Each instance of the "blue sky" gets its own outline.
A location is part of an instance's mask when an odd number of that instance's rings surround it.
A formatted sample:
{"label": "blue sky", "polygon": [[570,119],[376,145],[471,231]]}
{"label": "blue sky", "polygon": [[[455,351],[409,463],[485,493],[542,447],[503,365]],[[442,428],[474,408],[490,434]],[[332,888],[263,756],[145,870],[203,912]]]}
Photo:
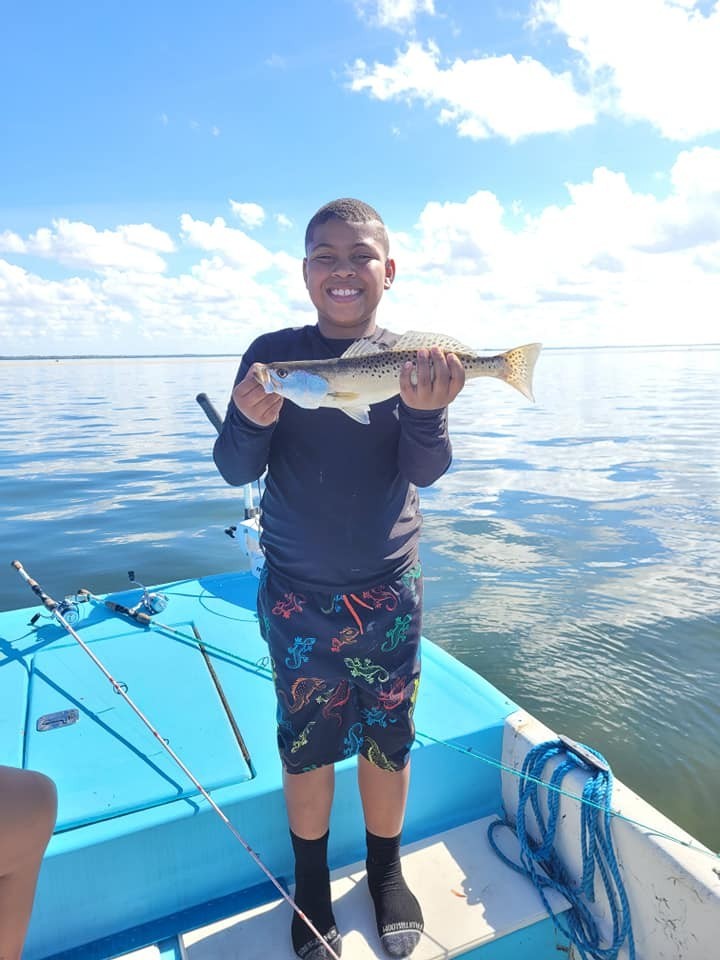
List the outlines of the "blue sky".
{"label": "blue sky", "polygon": [[538,339],[549,345],[717,341],[720,285],[720,2],[697,0],[561,0],[328,0],[245,2],[57,3],[29,1],[4,8],[0,43],[0,354],[52,353],[239,352],[261,331],[314,321],[299,271],[305,222],[320,205],[336,196],[358,196],[379,208],[390,230],[399,277],[381,307],[380,320],[394,329],[442,330],[483,349]]}

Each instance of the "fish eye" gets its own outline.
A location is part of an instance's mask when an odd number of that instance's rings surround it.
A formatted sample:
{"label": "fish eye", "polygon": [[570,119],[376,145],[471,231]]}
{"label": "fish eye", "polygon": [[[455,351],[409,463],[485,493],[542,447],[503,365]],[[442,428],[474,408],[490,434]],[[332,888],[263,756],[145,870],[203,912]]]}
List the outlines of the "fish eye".
{"label": "fish eye", "polygon": [[284,379],[288,376],[288,372],[287,369],[283,368],[277,368],[276,370],[276,374],[280,379]]}

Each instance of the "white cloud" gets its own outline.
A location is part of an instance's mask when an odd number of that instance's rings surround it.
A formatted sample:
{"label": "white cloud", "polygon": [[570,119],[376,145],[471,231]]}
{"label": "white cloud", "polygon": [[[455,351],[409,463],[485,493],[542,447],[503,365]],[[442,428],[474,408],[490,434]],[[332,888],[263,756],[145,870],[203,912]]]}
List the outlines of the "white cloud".
{"label": "white cloud", "polygon": [[92,226],[84,223],[58,219],[53,222],[53,229],[41,228],[25,239],[10,231],[0,232],[0,252],[28,254],[54,260],[66,266],[84,269],[99,270],[116,268],[137,270],[144,272],[162,272],[167,266],[160,253],[171,253],[175,249],[171,238],[164,232],[147,223],[118,226],[115,230],[97,230]]}
{"label": "white cloud", "polygon": [[355,0],[355,7],[359,16],[377,26],[395,29],[403,29],[412,25],[419,14],[435,15],[434,0]]}
{"label": "white cloud", "polygon": [[75,277],[63,282],[45,280],[34,276],[23,268],[0,259],[0,304],[9,305],[20,310],[34,309],[65,304],[74,309],[94,302],[95,297],[91,283]]}
{"label": "white cloud", "polygon": [[117,349],[127,349],[121,338],[123,330],[131,320],[131,315],[119,304],[103,296],[100,281],[73,277],[60,281],[48,281],[0,258],[0,353],[11,355],[27,353],[80,353],[97,351],[103,343],[106,351],[111,352],[113,340],[118,343]]}
{"label": "white cloud", "polygon": [[0,354],[47,353],[154,353],[217,352],[240,353],[253,337],[270,329],[311,321],[302,281],[301,260],[284,254],[271,255],[273,268],[273,283],[264,282],[231,264],[222,254],[204,258],[177,276],[142,273],[129,270],[108,271],[90,280],[73,277],[60,281],[50,281],[0,258]]}
{"label": "white cloud", "polygon": [[441,63],[441,54],[436,44],[410,42],[404,52],[398,53],[392,66],[376,63],[371,66],[358,59],[350,70],[350,88],[355,91],[366,91],[379,100],[419,100],[427,106],[440,106],[439,120],[444,123],[455,123],[459,134],[474,139],[500,136],[512,141],[534,134],[567,131],[594,122],[595,114],[591,101],[576,90],[570,72],[554,74],[538,61],[527,57],[517,61],[512,55],[492,56],[468,60],[457,59],[445,67]]}
{"label": "white cloud", "polygon": [[275,218],[277,225],[283,229],[290,229],[293,225],[292,221],[286,214],[281,213],[275,215]]}
{"label": "white cloud", "polygon": [[[455,124],[459,135],[476,139],[498,136],[513,141],[526,136],[571,130],[593,122],[600,113],[652,124],[664,137],[685,142],[720,130],[720,15],[720,0],[710,5],[688,0],[535,0],[528,22],[532,28],[550,27],[565,40],[572,60],[564,72],[554,72],[539,60],[528,56],[518,59],[509,53],[466,59],[445,59],[435,42],[410,42],[404,51],[397,52],[394,63],[355,61],[349,72],[351,90],[365,92],[379,100],[419,101],[437,109],[440,122]],[[378,6],[376,20],[390,27],[410,22],[422,7],[410,1]],[[367,12],[370,2],[359,7]]]}
{"label": "white cloud", "polygon": [[[391,247],[398,266],[397,280],[381,306],[381,322],[395,329],[445,330],[476,347],[495,347],[533,340],[564,346],[606,343],[698,343],[716,340],[720,310],[720,149],[698,147],[680,152],[665,179],[666,193],[660,196],[633,190],[624,173],[599,166],[586,181],[566,184],[566,199],[531,215],[516,205],[506,208],[492,192],[481,189],[462,202],[432,200],[419,211],[416,223],[402,232],[391,231]],[[103,258],[90,276],[49,280],[12,261],[24,256],[28,241],[11,232],[2,235],[7,258],[0,261],[0,353],[51,352],[238,352],[261,331],[315,321],[302,279],[301,258],[281,249],[269,249],[219,217],[208,223],[185,213],[180,220],[184,267],[175,273],[149,270],[117,257],[111,268]],[[146,224],[123,228],[126,245],[161,243],[169,251],[173,240]],[[99,233],[88,226],[88,237]]]}
{"label": "white cloud", "polygon": [[589,182],[567,185],[568,203],[549,206],[536,216],[525,215],[519,229],[508,227],[504,210],[492,193],[478,192],[463,203],[427,203],[413,233],[393,237],[393,253],[400,266],[399,281],[394,291],[396,326],[437,327],[437,315],[461,338],[477,345],[503,343],[499,331],[510,329],[522,339],[540,339],[552,344],[703,342],[716,340],[720,293],[716,270],[720,254],[720,150],[697,148],[680,154],[671,172],[672,191],[665,199],[633,192],[623,174],[598,167]]}
{"label": "white cloud", "polygon": [[648,247],[659,251],[696,249],[720,243],[720,151],[705,147],[698,147],[680,154],[671,172],[672,194],[663,205],[665,215]]}
{"label": "white cloud", "polygon": [[667,138],[679,140],[692,139],[720,130],[720,16],[720,2],[715,2],[706,13],[692,0],[536,0],[533,10],[532,25],[548,24],[565,36],[568,46],[578,55],[580,68],[592,81],[596,97],[606,110],[634,120],[647,120]]}
{"label": "white cloud", "polygon": [[249,274],[255,274],[272,267],[273,257],[269,250],[242,231],[228,227],[223,217],[216,217],[212,224],[194,219],[188,214],[183,214],[180,219],[181,229],[185,243],[190,246],[203,250],[220,253],[228,262]]}
{"label": "white cloud", "polygon": [[266,215],[262,206],[256,203],[250,202],[238,202],[230,199],[230,205],[233,212],[240,220],[244,225],[251,229],[261,226],[265,222]]}

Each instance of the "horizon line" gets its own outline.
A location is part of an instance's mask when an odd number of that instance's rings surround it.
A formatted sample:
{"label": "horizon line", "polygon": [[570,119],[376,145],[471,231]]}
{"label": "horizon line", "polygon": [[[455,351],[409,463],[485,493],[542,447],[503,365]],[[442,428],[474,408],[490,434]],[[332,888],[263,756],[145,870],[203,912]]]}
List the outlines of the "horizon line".
{"label": "horizon line", "polygon": [[[174,359],[203,358],[241,358],[243,353],[205,353],[187,352],[183,353],[134,354],[100,354],[96,353],[80,354],[34,354],[0,355],[0,361],[39,360],[130,359]],[[615,344],[552,346],[544,346],[543,351],[589,350],[654,349],[664,349],[720,347],[720,342],[703,342],[699,343]],[[482,352],[503,348],[477,348]]]}

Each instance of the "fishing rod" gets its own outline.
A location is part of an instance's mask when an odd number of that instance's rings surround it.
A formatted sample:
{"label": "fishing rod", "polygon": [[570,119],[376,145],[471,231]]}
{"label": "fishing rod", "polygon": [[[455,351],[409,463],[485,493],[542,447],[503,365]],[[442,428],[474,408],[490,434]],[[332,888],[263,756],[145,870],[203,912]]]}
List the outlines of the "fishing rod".
{"label": "fishing rod", "polygon": [[[580,806],[584,806],[605,812],[605,807],[592,801],[588,798],[565,790],[557,784],[532,775],[486,754],[480,752],[474,747],[437,738],[424,731],[416,730],[417,736],[476,760],[482,761],[504,773],[510,774],[521,780],[523,784],[532,783],[560,796],[577,802]],[[678,844],[694,852],[720,861],[720,854],[693,841],[685,840],[611,809],[607,811],[611,817],[642,829],[650,834]],[[561,735],[557,739],[567,750],[585,763],[586,767],[593,767],[597,770],[608,772],[609,768],[606,763],[599,764],[597,758],[589,756],[587,747]]]}
{"label": "fishing rod", "polygon": [[85,588],[80,588],[75,596],[82,602],[87,601],[97,604],[133,621],[146,629],[154,629],[159,632],[168,634],[195,646],[202,644],[205,649],[228,658],[239,663],[253,668],[257,671],[266,674],[270,679],[270,671],[259,663],[243,658],[232,652],[216,645],[200,640],[196,636],[155,620],[151,616],[135,607],[130,608],[118,602],[107,599],[102,599]]}
{"label": "fishing rod", "polygon": [[252,763],[250,754],[235,718],[215,668],[203,642],[197,626],[193,623],[192,628],[205,663],[234,734],[237,742],[248,768],[252,770]]}
{"label": "fishing rod", "polygon": [[[207,395],[206,393],[202,392],[196,395],[196,401],[199,405],[218,434],[222,431],[223,420],[219,412]],[[247,483],[244,487],[244,519],[247,520],[253,519],[259,516],[260,511],[258,507],[254,506],[253,497],[252,484]],[[224,531],[232,538],[234,538],[237,531],[237,526],[232,526]],[[257,482],[258,488],[258,494],[259,496],[259,478]]]}
{"label": "fishing rod", "polygon": [[196,395],[196,402],[200,405],[210,422],[215,428],[218,434],[222,431],[223,420],[220,414],[208,397],[206,393],[202,392]]}
{"label": "fishing rod", "polygon": [[[204,642],[196,625],[192,623],[193,637],[168,625],[153,621],[150,616],[139,609],[140,604],[130,608],[117,602],[97,597],[85,588],[81,588],[76,596],[82,600],[87,600],[103,605],[112,611],[126,617],[147,628],[153,628],[165,632],[189,642],[195,642],[200,651],[229,721],[239,747],[246,763],[252,770],[252,760],[243,736],[233,714],[220,681],[208,653],[208,647]],[[165,594],[150,594],[151,597],[162,596],[166,605],[167,599]]]}
{"label": "fishing rod", "polygon": [[[129,696],[118,681],[113,677],[104,665],[68,622],[61,610],[61,604],[48,595],[34,579],[26,571],[20,561],[14,560],[11,564],[53,617],[80,646],[112,685],[115,692],[120,695],[158,742],[206,800],[228,829],[295,912],[304,922],[334,960],[340,960],[339,956],[289,894],[285,891],[280,883],[249,844],[233,825],[227,816],[176,753]],[[139,612],[139,616],[148,616]]]}

